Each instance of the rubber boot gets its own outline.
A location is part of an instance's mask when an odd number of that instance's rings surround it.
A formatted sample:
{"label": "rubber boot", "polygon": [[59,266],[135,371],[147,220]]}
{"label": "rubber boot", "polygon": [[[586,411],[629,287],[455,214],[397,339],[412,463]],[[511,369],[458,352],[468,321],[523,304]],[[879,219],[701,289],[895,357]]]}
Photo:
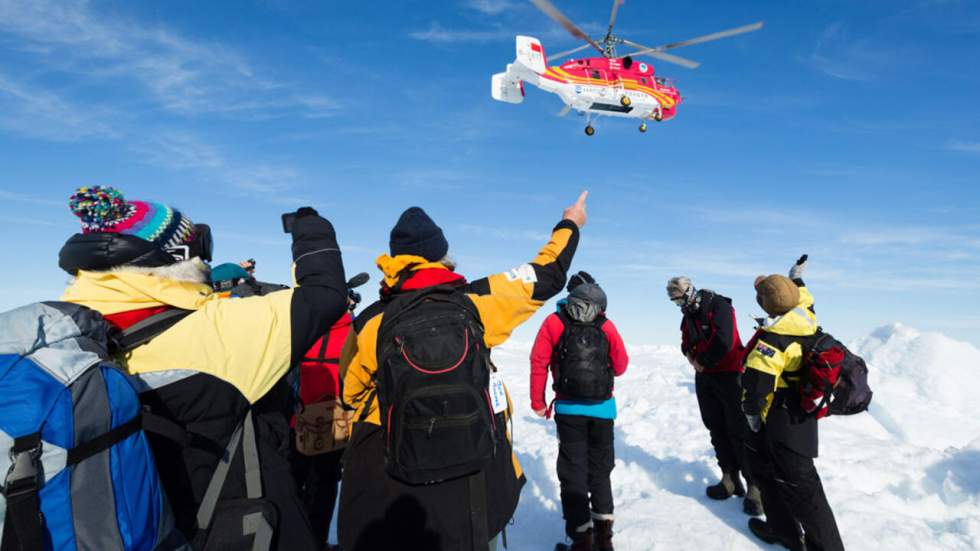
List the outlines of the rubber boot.
{"label": "rubber boot", "polygon": [[706,488],[706,495],[710,498],[716,500],[724,500],[734,495],[741,497],[745,495],[745,490],[737,471],[735,472],[727,472],[723,473],[722,480],[717,484]]}
{"label": "rubber boot", "polygon": [[758,486],[750,484],[746,495],[743,502],[743,510],[745,514],[752,516],[762,516],[764,511],[761,499],[761,495]]}
{"label": "rubber boot", "polygon": [[757,518],[751,518],[748,523],[749,529],[756,537],[765,542],[771,544],[777,544],[791,551],[807,551],[806,546],[802,539],[792,540],[784,537],[772,531],[766,522]]}
{"label": "rubber boot", "polygon": [[594,520],[594,547],[595,551],[614,551],[613,542],[613,519],[607,520]]}

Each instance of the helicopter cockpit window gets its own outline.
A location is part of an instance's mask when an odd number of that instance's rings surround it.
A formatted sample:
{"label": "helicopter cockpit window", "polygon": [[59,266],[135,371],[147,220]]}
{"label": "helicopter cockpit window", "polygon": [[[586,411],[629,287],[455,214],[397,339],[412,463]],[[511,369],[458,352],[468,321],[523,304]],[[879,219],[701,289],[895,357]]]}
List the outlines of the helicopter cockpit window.
{"label": "helicopter cockpit window", "polygon": [[666,85],[666,79],[662,77],[655,77],[655,79],[656,83],[663,86],[664,85]]}
{"label": "helicopter cockpit window", "polygon": [[641,77],[640,80],[641,83],[643,84],[647,84],[648,81],[647,80],[645,77]]}
{"label": "helicopter cockpit window", "polygon": [[592,70],[591,73],[591,77],[594,79],[601,79],[601,75],[599,71],[597,70]]}

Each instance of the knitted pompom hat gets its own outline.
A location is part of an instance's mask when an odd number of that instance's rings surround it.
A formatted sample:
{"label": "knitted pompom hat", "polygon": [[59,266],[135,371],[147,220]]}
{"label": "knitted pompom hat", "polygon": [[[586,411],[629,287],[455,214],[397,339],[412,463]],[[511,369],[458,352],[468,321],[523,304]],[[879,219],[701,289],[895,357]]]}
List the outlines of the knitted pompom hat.
{"label": "knitted pompom hat", "polygon": [[138,201],[127,201],[116,188],[103,186],[80,187],[69,199],[70,210],[81,220],[82,234],[101,233],[114,233],[134,236],[154,244],[164,250],[190,244],[194,236],[194,226],[190,219],[171,207],[158,203]]}

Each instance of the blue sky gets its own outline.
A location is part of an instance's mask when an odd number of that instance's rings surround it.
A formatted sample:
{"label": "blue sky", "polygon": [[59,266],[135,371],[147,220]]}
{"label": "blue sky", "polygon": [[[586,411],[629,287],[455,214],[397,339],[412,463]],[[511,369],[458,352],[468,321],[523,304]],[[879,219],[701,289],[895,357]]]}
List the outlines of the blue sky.
{"label": "blue sky", "polygon": [[[651,46],[765,19],[762,32],[677,51],[704,64],[694,71],[654,61],[658,74],[673,77],[685,98],[676,118],[639,135],[633,121],[599,119],[596,137],[585,137],[581,117],[558,118],[559,99],[531,88],[520,106],[492,102],[488,79],[514,58],[514,34],[538,36],[548,52],[571,48],[577,43],[525,1],[511,0],[348,2],[0,2],[0,242],[7,258],[0,309],[58,296],[68,277],[57,268],[57,250],[78,225],[65,204],[74,186],[113,184],[131,198],[166,202],[214,228],[219,260],[255,257],[264,280],[288,278],[288,246],[278,214],[309,203],[335,221],[349,272],[370,271],[400,210],[417,203],[443,225],[463,274],[476,278],[529,260],[579,189],[590,189],[590,217],[574,267],[595,273],[610,295],[610,315],[631,343],[676,343],[679,314],[663,293],[666,278],[680,274],[734,297],[744,333],[756,312],[751,285],[755,274],[782,272],[804,251],[812,256],[808,279],[825,327],[845,338],[861,336],[881,324],[898,321],[980,344],[980,70],[980,3],[966,0],[881,1],[655,2],[628,0],[619,12],[618,34]],[[556,4],[588,31],[598,35],[608,18],[607,2],[558,0]],[[532,339],[540,315],[516,337]]]}

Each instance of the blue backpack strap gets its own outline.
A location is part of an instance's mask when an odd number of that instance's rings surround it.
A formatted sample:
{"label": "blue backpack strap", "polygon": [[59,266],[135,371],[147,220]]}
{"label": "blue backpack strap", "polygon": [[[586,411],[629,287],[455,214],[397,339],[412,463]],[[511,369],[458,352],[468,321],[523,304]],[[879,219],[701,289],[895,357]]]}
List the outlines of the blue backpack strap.
{"label": "blue backpack strap", "polygon": [[10,452],[13,461],[4,481],[3,494],[6,500],[6,517],[4,523],[2,551],[44,551],[43,529],[43,522],[38,495],[41,484],[41,470],[39,466],[41,454],[41,432],[36,432],[15,439]]}

